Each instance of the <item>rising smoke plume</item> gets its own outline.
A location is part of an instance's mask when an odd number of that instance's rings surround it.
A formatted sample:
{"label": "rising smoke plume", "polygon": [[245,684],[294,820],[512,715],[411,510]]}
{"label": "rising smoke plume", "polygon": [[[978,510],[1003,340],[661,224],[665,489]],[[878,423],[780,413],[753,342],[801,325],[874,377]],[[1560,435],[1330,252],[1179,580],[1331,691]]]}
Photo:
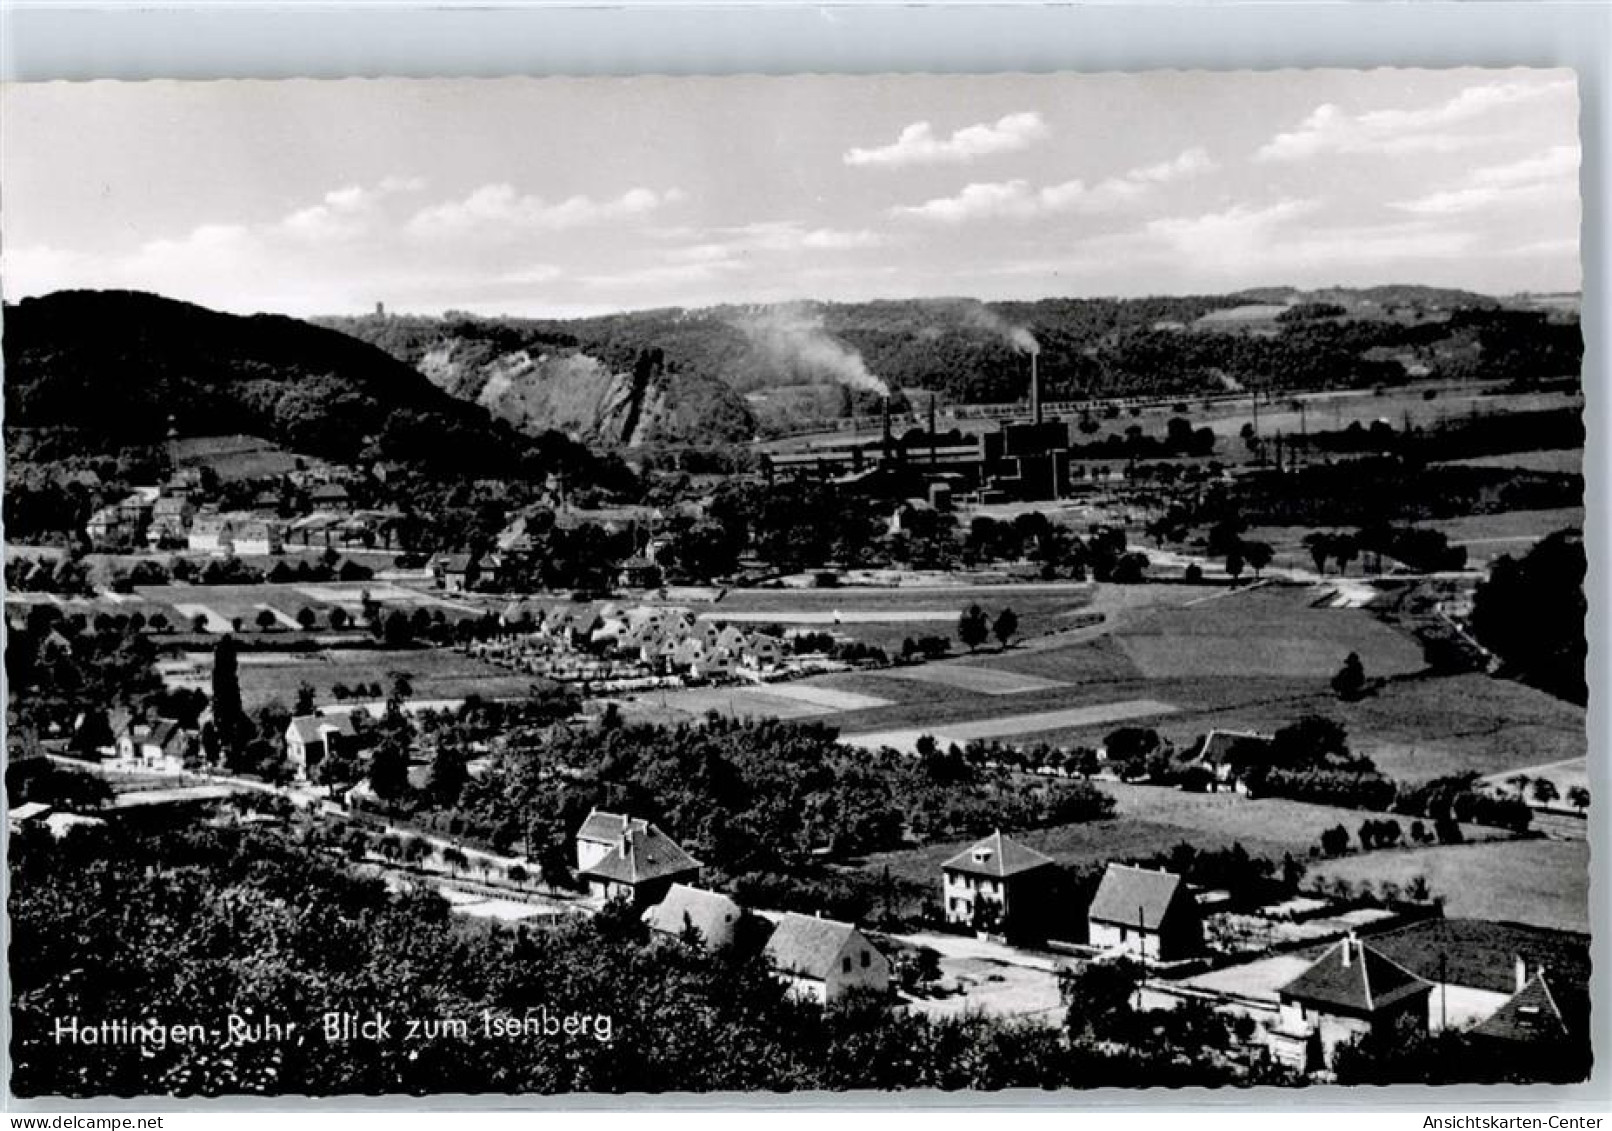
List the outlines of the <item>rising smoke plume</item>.
{"label": "rising smoke plume", "polygon": [[970,300],[961,309],[965,322],[979,329],[999,336],[1017,352],[1034,356],[1040,353],[1039,343],[1026,327],[1009,322],[983,303]]}
{"label": "rising smoke plume", "polygon": [[869,371],[859,353],[830,335],[824,327],[821,315],[809,309],[800,307],[775,307],[742,316],[736,323],[752,344],[780,369],[808,379],[827,379],[883,397],[890,395],[887,384]]}

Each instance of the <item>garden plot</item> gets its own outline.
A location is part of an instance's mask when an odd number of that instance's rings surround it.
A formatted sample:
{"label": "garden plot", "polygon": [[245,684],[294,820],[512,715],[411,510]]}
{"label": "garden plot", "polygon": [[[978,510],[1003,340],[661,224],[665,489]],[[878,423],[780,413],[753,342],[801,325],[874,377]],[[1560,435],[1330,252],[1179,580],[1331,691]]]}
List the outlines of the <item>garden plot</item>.
{"label": "garden plot", "polygon": [[945,723],[938,728],[904,729],[845,736],[844,743],[870,749],[878,749],[886,746],[909,752],[915,750],[918,739],[931,734],[942,745],[1047,732],[1077,727],[1098,726],[1124,721],[1170,714],[1178,710],[1174,706],[1153,700],[1141,699],[1079,707]]}
{"label": "garden plot", "polygon": [[1065,686],[1064,682],[997,669],[949,663],[932,663],[917,666],[901,667],[886,670],[880,673],[894,678],[941,685],[983,695],[1000,696],[1047,690]]}

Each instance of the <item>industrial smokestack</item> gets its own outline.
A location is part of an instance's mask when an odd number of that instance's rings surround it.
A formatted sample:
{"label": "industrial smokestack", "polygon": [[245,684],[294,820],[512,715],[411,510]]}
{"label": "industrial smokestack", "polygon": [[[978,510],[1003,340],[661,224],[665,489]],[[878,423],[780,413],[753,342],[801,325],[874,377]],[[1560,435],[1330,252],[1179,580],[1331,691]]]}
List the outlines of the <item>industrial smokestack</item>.
{"label": "industrial smokestack", "polygon": [[1031,377],[1030,386],[1030,399],[1032,420],[1034,424],[1039,425],[1043,423],[1038,372],[1038,353],[1031,351],[1030,358]]}
{"label": "industrial smokestack", "polygon": [[937,396],[932,392],[929,404],[928,425],[930,441],[930,463],[933,468],[938,462],[937,443]]}

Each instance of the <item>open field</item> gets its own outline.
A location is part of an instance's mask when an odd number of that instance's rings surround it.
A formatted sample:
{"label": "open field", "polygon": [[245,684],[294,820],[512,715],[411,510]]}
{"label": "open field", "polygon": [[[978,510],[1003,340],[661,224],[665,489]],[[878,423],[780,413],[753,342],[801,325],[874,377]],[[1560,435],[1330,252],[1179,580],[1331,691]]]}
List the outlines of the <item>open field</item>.
{"label": "open field", "polygon": [[451,619],[482,612],[475,605],[423,587],[415,588],[376,579],[368,582],[272,583],[253,585],[173,585],[136,587],[132,594],[103,593],[91,598],[62,598],[47,594],[7,594],[7,605],[53,603],[69,614],[82,613],[90,617],[101,612],[128,615],[138,612],[147,618],[160,612],[176,630],[186,630],[195,615],[206,616],[210,632],[227,632],[234,618],[241,618],[243,632],[257,632],[256,617],[266,608],[276,615],[277,631],[286,631],[302,608],[313,610],[321,626],[328,625],[329,610],[339,606],[351,616],[359,611],[366,592],[386,610],[400,609],[411,614],[416,608],[439,609]]}
{"label": "open field", "polygon": [[1511,453],[1471,458],[1447,462],[1438,466],[1497,468],[1559,474],[1581,474],[1584,466],[1584,451],[1580,448]]}
{"label": "open field", "polygon": [[1589,854],[1587,842],[1543,839],[1472,845],[1441,846],[1349,857],[1317,863],[1309,872],[1314,877],[1378,885],[1389,880],[1403,885],[1416,875],[1425,876],[1434,895],[1444,897],[1446,913],[1452,917],[1517,922],[1546,928],[1584,933],[1590,931],[1588,902]]}
{"label": "open field", "polygon": [[1019,694],[1032,691],[1042,691],[1064,686],[1062,683],[1037,677],[978,665],[944,661],[887,670],[886,674],[894,678],[914,681],[991,696]]}
{"label": "open field", "polygon": [[887,700],[796,682],[771,684],[760,686],[726,686],[693,688],[641,695],[636,701],[652,712],[659,707],[699,718],[712,711],[729,716],[786,719],[816,718],[848,710],[876,708],[887,704]]}
{"label": "open field", "polygon": [[1581,506],[1540,510],[1506,512],[1430,521],[1423,525],[1444,532],[1452,542],[1468,548],[1469,568],[1485,568],[1491,560],[1503,554],[1520,557],[1536,542],[1553,532],[1568,527],[1583,528],[1585,513]]}
{"label": "open field", "polygon": [[[473,694],[488,698],[523,696],[535,681],[531,676],[515,674],[448,649],[423,648],[415,650],[335,649],[313,653],[262,655],[241,653],[239,671],[243,703],[249,711],[272,701],[289,707],[303,681],[313,685],[320,705],[336,704],[330,688],[334,685],[379,682],[388,694],[391,671],[408,672],[415,699],[459,699]],[[188,653],[189,672],[174,671],[168,678],[174,685],[207,687],[211,671],[211,653]]]}
{"label": "open field", "polygon": [[[1195,794],[1154,786],[1129,786],[1104,781],[1099,787],[1115,796],[1118,805],[1115,818],[1014,833],[1014,838],[1050,856],[1063,865],[1077,867],[1166,853],[1184,842],[1204,851],[1240,843],[1250,854],[1279,860],[1286,851],[1305,858],[1324,830],[1341,823],[1352,831],[1371,814],[1275,798],[1252,800],[1238,794]],[[870,855],[863,866],[875,872],[889,866],[892,876],[938,886],[941,863],[970,844],[966,840]],[[1385,873],[1402,857],[1416,853],[1395,850],[1345,858],[1344,863],[1359,861],[1368,871],[1380,865]],[[1502,837],[1501,831],[1464,826],[1472,839]]]}
{"label": "open field", "polygon": [[911,752],[924,734],[933,734],[941,744],[965,744],[974,740],[1008,738],[1069,728],[1103,726],[1174,713],[1174,706],[1154,700],[1141,699],[1017,715],[998,715],[994,717],[947,723],[933,729],[902,730],[846,735],[844,742],[870,749],[878,749],[887,746]]}
{"label": "open field", "polygon": [[1116,632],[1122,646],[1144,675],[1151,678],[1269,676],[1331,678],[1348,652],[1358,652],[1368,672],[1377,675],[1404,674],[1425,667],[1417,643],[1360,610],[1311,607],[1317,594],[1309,587],[1267,586],[1178,609],[1162,610]]}
{"label": "open field", "polygon": [[228,481],[286,475],[300,466],[309,467],[321,465],[323,461],[310,457],[301,457],[262,438],[244,435],[225,435],[182,438],[174,441],[181,464],[211,468],[221,480]]}
{"label": "open field", "polygon": [[[845,733],[910,744],[923,732],[958,740],[991,735],[1074,745],[1099,745],[1117,720],[1100,709],[1116,703],[1149,700],[1175,708],[1147,722],[1180,746],[1213,727],[1271,732],[1313,712],[1342,722],[1355,749],[1372,757],[1385,773],[1411,781],[1471,770],[1494,775],[1523,766],[1581,758],[1585,751],[1584,710],[1519,683],[1476,673],[1424,678],[1417,644],[1364,609],[1311,608],[1312,586],[1270,586],[1250,591],[1207,590],[1173,586],[1101,586],[1090,607],[1106,611],[1104,624],[1035,638],[1007,649],[938,663],[821,676],[788,685],[793,689],[826,689],[881,701],[883,705],[863,707],[851,696],[835,702],[833,723]],[[1399,674],[1359,701],[1343,702],[1330,691],[1329,680],[1348,651],[1358,651],[1372,679]],[[721,711],[806,718],[799,704],[778,704],[743,690],[719,693]],[[1272,657],[1291,656],[1296,632],[1308,639],[1309,670],[1294,662],[1284,672]],[[1185,674],[1146,675],[1140,658]],[[1144,594],[1169,603],[1161,607],[1140,600]]]}

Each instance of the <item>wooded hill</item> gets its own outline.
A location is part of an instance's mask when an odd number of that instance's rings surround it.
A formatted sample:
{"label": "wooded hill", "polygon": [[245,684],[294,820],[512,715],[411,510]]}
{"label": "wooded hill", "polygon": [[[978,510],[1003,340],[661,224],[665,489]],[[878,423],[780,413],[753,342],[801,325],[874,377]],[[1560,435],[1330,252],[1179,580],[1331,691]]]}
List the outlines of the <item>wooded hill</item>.
{"label": "wooded hill", "polygon": [[[715,384],[747,395],[762,428],[788,426],[791,413],[829,415],[873,409],[871,395],[846,378],[836,362],[854,356],[893,390],[926,390],[958,403],[1010,402],[1026,398],[1030,373],[1025,334],[1037,342],[1044,398],[1051,400],[1114,396],[1190,396],[1249,388],[1364,387],[1407,380],[1409,366],[1424,366],[1432,376],[1554,378],[1576,374],[1582,349],[1577,321],[1503,307],[1494,299],[1461,291],[1396,285],[1362,290],[1271,288],[1229,295],[988,303],[960,298],[649,310],[570,320],[374,316],[323,320],[431,373],[446,388],[483,399],[499,364],[542,356],[593,359],[602,383],[636,371],[650,355],[681,383],[676,396],[695,395],[701,415],[735,435],[745,429]],[[1292,314],[1238,330],[1234,317],[1203,333],[1196,323],[1210,313],[1261,303],[1287,305]],[[527,426],[570,426],[534,410],[522,419]],[[452,359],[452,372],[433,372],[442,358]],[[789,396],[810,387],[820,391],[816,397]]]}
{"label": "wooded hill", "polygon": [[147,293],[119,291],[68,291],[24,300],[5,309],[4,341],[6,429],[24,429],[56,458],[164,442],[171,423],[181,437],[241,433],[266,438],[291,450],[347,463],[395,460],[434,474],[479,476],[536,475],[562,464],[580,483],[589,480],[596,463],[585,448],[557,434],[528,436],[434,385],[415,369],[350,336],[277,315],[236,316]]}

